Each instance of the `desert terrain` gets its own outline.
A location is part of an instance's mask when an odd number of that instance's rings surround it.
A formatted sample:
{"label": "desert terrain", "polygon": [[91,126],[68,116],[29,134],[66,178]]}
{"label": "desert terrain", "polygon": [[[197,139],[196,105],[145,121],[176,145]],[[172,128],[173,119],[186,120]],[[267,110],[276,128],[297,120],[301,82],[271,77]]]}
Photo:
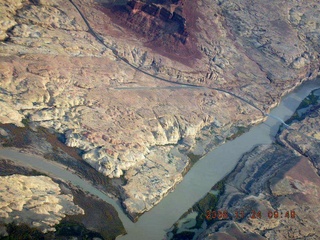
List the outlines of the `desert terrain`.
{"label": "desert terrain", "polygon": [[319,73],[320,30],[319,5],[317,1],[275,0],[271,1],[203,0],[116,1],[68,0],[8,0],[0,3],[0,105],[1,141],[4,146],[19,146],[65,165],[121,201],[123,207],[133,221],[162,200],[183,178],[194,162],[209,151],[265,119],[265,113],[278,104],[282,96],[306,80],[315,78]]}
{"label": "desert terrain", "polygon": [[[318,230],[319,222],[319,185],[320,181],[319,174],[319,122],[320,116],[319,89],[309,95],[300,105],[297,111],[287,122],[292,125],[288,128],[282,127],[282,131],[278,133],[274,142],[270,145],[259,145],[243,156],[233,171],[217,184],[213,188],[206,196],[193,206],[184,217],[193,212],[197,217],[193,227],[182,230],[176,227],[172,229],[174,234],[170,239],[283,239],[317,239],[320,235]],[[197,236],[193,229],[200,229]],[[204,222],[206,226],[204,230],[200,227]]]}

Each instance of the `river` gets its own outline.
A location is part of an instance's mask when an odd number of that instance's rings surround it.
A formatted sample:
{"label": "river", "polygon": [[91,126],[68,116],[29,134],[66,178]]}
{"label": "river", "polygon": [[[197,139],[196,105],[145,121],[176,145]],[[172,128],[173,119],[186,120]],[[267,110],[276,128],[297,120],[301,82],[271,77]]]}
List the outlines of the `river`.
{"label": "river", "polygon": [[[120,208],[118,203],[113,200],[93,187],[88,183],[60,166],[49,162],[39,157],[23,154],[11,149],[0,149],[0,156],[13,160],[27,164],[37,169],[58,177],[70,182],[99,197],[114,206],[118,212],[121,219],[128,234],[117,238],[120,240],[153,240],[164,239],[166,231],[177,221],[179,217],[208,192],[214,184],[223,178],[227,174],[231,172],[243,154],[249,151],[259,144],[268,144],[272,143],[280,125],[280,122],[274,118],[269,117],[266,121],[252,128],[246,133],[237,138],[218,147],[199,160],[186,175],[181,183],[177,185],[175,191],[169,194],[157,205],[151,210],[142,215],[136,223],[132,223],[125,215]],[[271,111],[271,114],[285,120],[291,116],[304,98],[314,89],[320,88],[320,79],[305,82],[291,93],[284,97],[279,105]]]}
{"label": "river", "polygon": [[0,148],[0,157],[14,161],[24,166],[29,167],[44,173],[49,176],[62,179],[67,182],[71,182],[75,186],[79,186],[84,190],[92,194],[97,196],[101,199],[110,204],[115,208],[119,215],[119,217],[123,223],[124,227],[128,229],[132,228],[133,224],[124,213],[120,206],[120,203],[114,200],[107,195],[102,192],[94,187],[88,182],[82,179],[75,174],[69,171],[62,165],[45,159],[39,156],[34,155],[27,153],[23,153],[19,152],[19,149],[11,148]]}

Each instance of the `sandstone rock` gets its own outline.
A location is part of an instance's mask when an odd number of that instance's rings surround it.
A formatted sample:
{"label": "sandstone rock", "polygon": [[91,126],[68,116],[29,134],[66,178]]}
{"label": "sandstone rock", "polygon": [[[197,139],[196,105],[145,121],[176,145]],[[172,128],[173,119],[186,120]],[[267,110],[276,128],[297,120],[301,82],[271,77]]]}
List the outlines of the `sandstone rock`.
{"label": "sandstone rock", "polygon": [[1,41],[6,39],[8,36],[7,31],[11,29],[16,23],[15,19],[13,19],[13,15],[16,14],[16,11],[21,8],[26,1],[19,1],[21,0],[16,1],[8,0],[10,1],[6,1],[6,4],[2,3],[1,5],[0,12],[0,39]]}
{"label": "sandstone rock", "polygon": [[301,69],[299,68],[306,67],[304,66],[308,63],[307,59],[306,59],[302,57],[299,57],[293,61],[292,66],[292,67],[296,69]]}
{"label": "sandstone rock", "polygon": [[[268,5],[262,1],[253,2],[247,1],[164,1],[160,4],[147,4],[137,1],[124,2],[114,11],[108,6],[95,1],[74,0],[74,2],[97,35],[93,36],[76,8],[68,1],[53,1],[14,1],[0,4],[1,15],[0,24],[2,41],[0,45],[0,90],[1,106],[0,123],[13,123],[22,127],[21,120],[27,117],[33,127],[41,126],[66,135],[66,145],[84,150],[83,159],[108,177],[118,177],[124,173],[129,184],[123,187],[123,197],[127,206],[135,206],[134,188],[140,189],[141,195],[137,199],[138,208],[128,207],[133,213],[149,209],[179,182],[188,164],[187,157],[175,152],[174,166],[168,163],[172,157],[167,157],[168,152],[180,149],[183,154],[195,150],[200,154],[204,154],[213,147],[224,142],[238,126],[247,126],[263,120],[261,113],[245,103],[223,92],[216,91],[210,88],[220,88],[235,93],[267,111],[278,102],[282,94],[290,90],[312,73],[319,70],[319,34],[317,13],[314,7],[315,0],[306,3],[278,0]],[[163,171],[150,171],[149,175],[143,176],[137,169],[150,163],[149,156],[156,152],[164,156],[157,164]],[[200,85],[206,88],[179,87],[143,73],[139,70],[173,82]],[[143,185],[151,179],[159,179],[167,170],[169,177],[150,190]]]}
{"label": "sandstone rock", "polygon": [[[139,215],[140,214],[151,209],[155,204],[159,203],[164,196],[171,190],[173,186],[182,180],[182,173],[188,165],[188,158],[179,153],[178,150],[171,147],[163,147],[150,151],[142,165],[131,168],[126,173],[127,184],[123,188],[122,199],[125,199],[123,205],[130,215],[133,220],[136,220]],[[158,189],[158,192],[153,190]]]}
{"label": "sandstone rock", "polygon": [[[225,192],[219,199],[217,209],[227,209],[231,217],[224,226],[218,222],[211,227],[197,239],[221,239],[222,233],[225,238],[249,235],[257,239],[261,237],[269,239],[275,239],[310,238],[319,238],[320,233],[318,229],[319,221],[319,200],[320,188],[319,165],[319,150],[320,146],[318,138],[320,116],[319,105],[312,110],[308,113],[302,121],[293,123],[289,129],[285,129],[278,137],[278,141],[281,145],[276,144],[263,146],[259,146],[251,152],[244,155],[235,169],[226,179]],[[235,211],[244,211],[244,218],[236,219]],[[252,218],[253,211],[261,213],[261,218]],[[275,217],[275,210],[280,216]],[[234,231],[235,227],[238,232]]]}
{"label": "sandstone rock", "polygon": [[23,118],[23,115],[19,114],[19,112],[14,109],[13,109],[9,107],[5,104],[2,102],[0,102],[0,106],[3,112],[2,113],[0,117],[0,122],[3,123],[10,123],[15,122],[17,126],[21,126],[22,128],[23,124],[21,122]]}
{"label": "sandstone rock", "polygon": [[48,177],[42,176],[35,176],[12,175],[10,176],[4,176],[0,177],[1,185],[0,193],[1,197],[0,207],[1,223],[9,223],[13,221],[17,223],[25,223],[31,226],[34,225],[44,232],[56,230],[51,227],[59,223],[61,219],[68,215],[84,214],[83,210],[73,203],[73,199],[72,195],[61,194],[59,186]]}
{"label": "sandstone rock", "polygon": [[320,109],[316,109],[306,116],[306,118],[300,123],[294,123],[291,125],[292,131],[285,130],[279,137],[279,141],[286,146],[296,152],[296,154],[302,154],[306,156],[310,159],[317,170],[320,174],[320,163],[319,146],[320,148],[319,135],[320,130],[319,127],[319,123]]}
{"label": "sandstone rock", "polygon": [[2,128],[0,128],[0,135],[5,137],[9,136],[8,132]]}
{"label": "sandstone rock", "polygon": [[[307,158],[296,156],[288,150],[278,146],[260,146],[243,157],[241,161],[233,173],[229,175],[226,181],[226,189],[224,194],[219,199],[217,209],[226,209],[231,216],[230,224],[234,224],[239,230],[241,235],[245,233],[264,237],[268,239],[280,239],[303,238],[309,235],[320,236],[317,226],[319,222],[314,220],[319,218],[318,196],[320,193],[320,177],[316,174],[312,165]],[[229,228],[224,228],[218,227],[220,223],[216,223],[204,233],[197,238],[200,239],[214,239],[223,233],[230,237],[236,237],[235,233]],[[235,212],[244,211],[244,219],[236,219]],[[253,211],[257,212],[261,212],[261,218],[252,218]],[[278,212],[279,216],[270,218],[270,213]]]}

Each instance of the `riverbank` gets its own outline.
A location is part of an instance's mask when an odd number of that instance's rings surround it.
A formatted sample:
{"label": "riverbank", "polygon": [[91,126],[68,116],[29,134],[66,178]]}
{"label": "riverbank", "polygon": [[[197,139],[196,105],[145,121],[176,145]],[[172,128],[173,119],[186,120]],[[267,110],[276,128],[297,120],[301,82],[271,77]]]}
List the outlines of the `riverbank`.
{"label": "riverbank", "polygon": [[[270,10],[275,4],[266,5],[259,2],[244,1],[240,3],[201,0],[184,3],[168,1],[162,5],[162,13],[169,6],[186,26],[183,43],[174,40],[180,33],[167,32],[166,23],[137,6],[135,17],[147,14],[148,28],[140,20],[119,24],[118,20],[124,21],[131,19],[123,15],[132,5],[117,14],[94,1],[73,0],[55,3],[42,1],[15,1],[10,5],[0,3],[2,14],[5,18],[1,20],[4,27],[0,45],[1,51],[1,122],[22,126],[21,120],[30,122],[33,126],[46,128],[64,135],[67,145],[81,149],[83,159],[94,168],[106,176],[121,179],[113,182],[127,211],[134,217],[148,211],[181,181],[188,167],[188,152],[202,156],[215,146],[224,142],[227,137],[236,136],[241,128],[251,125],[262,119],[260,112],[268,109],[279,101],[280,96],[300,82],[304,77],[312,77],[314,72],[318,70],[318,43],[313,27],[316,14],[313,1],[306,4],[285,1],[281,7]],[[171,149],[176,145],[189,151],[183,156],[171,157]],[[92,174],[91,178],[104,184],[98,174]],[[292,14],[288,9],[301,9],[302,13]],[[184,55],[191,44],[193,53]],[[294,18],[304,15],[304,21]],[[161,37],[150,39],[148,35]],[[81,168],[75,171],[87,173]],[[57,155],[48,155],[50,159]],[[255,10],[248,11],[248,6]]]}
{"label": "riverbank", "polygon": [[0,134],[0,139],[2,147],[12,147],[17,148],[24,152],[40,156],[42,156],[49,161],[59,164],[80,177],[92,183],[96,187],[110,196],[114,197],[116,199],[120,199],[119,186],[124,184],[124,178],[117,180],[108,178],[99,172],[82,159],[81,155],[83,154],[80,149],[69,147],[64,143],[65,140],[62,134],[53,133],[46,129],[41,127],[34,129],[30,127],[29,123],[26,119],[24,122],[25,127],[18,127],[12,124],[0,124],[0,128],[5,132],[5,136]]}
{"label": "riverbank", "polygon": [[[228,173],[232,171],[243,154],[251,150],[259,144],[271,144],[277,133],[280,125],[279,121],[269,117],[265,122],[251,128],[248,132],[233,140],[225,143],[209,153],[194,165],[191,169],[185,176],[184,180],[176,186],[175,190],[167,195],[163,200],[150,211],[141,216],[138,222],[133,226],[134,228],[129,234],[118,239],[132,239],[136,238],[143,239],[154,238],[161,239],[177,220],[181,216],[196,202],[208,193],[214,184],[224,178]],[[320,79],[315,79],[304,83],[282,99],[281,103],[269,113],[284,119],[288,119],[294,112],[304,98],[314,89],[319,88],[320,84]],[[142,235],[138,232],[143,229],[149,229],[144,231]]]}
{"label": "riverbank", "polygon": [[[270,218],[268,222],[268,211],[278,211],[283,210],[283,218],[289,219],[291,216],[285,216],[287,211],[294,211],[298,218],[289,220],[284,222],[278,218],[276,226],[284,225],[286,229],[297,229],[294,234],[298,237],[297,232],[304,228],[298,220],[310,221],[311,217],[304,214],[302,206],[313,205],[312,201],[304,196],[306,193],[299,188],[292,190],[286,182],[291,174],[296,184],[307,175],[312,175],[314,170],[319,171],[307,165],[305,160],[300,160],[302,154],[308,158],[312,165],[317,166],[318,160],[310,158],[310,153],[317,151],[317,145],[308,144],[302,139],[311,135],[317,138],[317,121],[319,121],[319,89],[316,89],[303,99],[286,123],[291,125],[290,130],[282,126],[277,134],[272,145],[259,145],[243,156],[233,171],[224,178],[223,189],[227,188],[227,192],[213,193],[211,191],[184,214],[179,219],[174,225],[168,233],[168,239],[173,239],[177,240],[182,239],[201,239],[210,236],[211,238],[225,235],[224,237],[230,236],[237,237],[241,236],[247,239],[258,239],[262,236],[269,236],[272,232],[276,232],[275,223]],[[301,194],[300,198],[307,199],[298,204],[290,203],[290,206],[285,205],[281,206],[285,202],[279,198],[284,195],[292,199],[293,194]],[[272,204],[268,205],[269,209],[262,206],[265,201],[271,201],[273,197]],[[301,152],[301,144],[304,144],[309,153],[305,150]],[[319,232],[307,233],[301,233],[301,238],[303,234],[320,234]],[[316,180],[320,176],[315,176],[312,182],[316,184]],[[306,136],[299,137],[300,132]],[[289,151],[294,151],[300,158],[291,152]],[[281,129],[286,132],[281,134]],[[207,200],[212,198],[214,202]],[[251,224],[250,228],[245,224]],[[232,232],[238,232],[235,236]],[[285,239],[278,236],[277,239]],[[315,185],[314,187],[319,188],[320,186]],[[253,217],[259,219],[254,221]],[[250,229],[249,233],[245,229]],[[277,166],[276,169],[271,166]],[[277,177],[268,177],[268,175]],[[263,220],[260,220],[262,214]],[[316,219],[318,216],[312,216]],[[272,189],[271,193],[268,188]],[[308,225],[304,223],[303,226]]]}
{"label": "riverbank", "polygon": [[[41,157],[35,155],[17,152],[15,149],[7,149],[0,148],[0,157],[11,160],[26,167],[34,169],[39,172],[43,173],[54,178],[63,179],[63,181],[73,183],[71,184],[85,191],[98,197],[105,202],[111,205],[115,210],[116,214],[120,219],[125,228],[126,229],[130,229],[130,224],[132,224],[122,210],[118,203],[108,196],[96,188],[86,181],[80,178],[76,175],[65,169],[65,168],[51,162]],[[113,221],[112,218],[108,220]],[[110,212],[114,212],[113,210]]]}
{"label": "riverbank", "polygon": [[[144,214],[137,223],[132,224],[122,212],[118,204],[112,201],[120,216],[128,233],[129,234],[119,239],[136,239],[134,238],[145,239],[156,238],[161,239],[165,234],[164,229],[169,229],[176,220],[186,211],[200,198],[206,194],[211,189],[212,183],[221,179],[230,171],[244,152],[248,151],[254,146],[260,142],[265,143],[271,142],[273,137],[277,131],[279,123],[273,119],[268,119],[266,122],[250,129],[250,131],[235,139],[222,145],[196,163],[186,175],[184,180],[176,186],[175,192],[171,193],[149,212]],[[305,83],[295,91],[284,98],[278,108],[274,109],[271,113],[282,118],[289,116],[300,103],[299,99],[307,95],[314,87],[319,85],[319,81],[311,81]],[[87,189],[97,192],[92,186]],[[106,197],[99,192],[99,195],[104,199]],[[81,187],[84,180],[79,180]],[[43,169],[51,169],[50,165]],[[37,166],[40,164],[35,162],[34,165]],[[229,149],[233,149],[232,153]],[[21,157],[25,155],[21,154]]]}
{"label": "riverbank", "polygon": [[[118,213],[124,217],[120,219],[128,222],[124,224],[128,232],[127,236],[121,238],[128,239],[136,238],[143,239],[148,239],[155,236],[160,239],[165,233],[164,229],[170,229],[170,222],[173,224],[189,207],[208,191],[210,190],[213,179],[221,180],[227,172],[232,170],[232,160],[235,165],[242,153],[238,153],[239,157],[233,152],[236,150],[243,152],[251,148],[250,143],[247,139],[252,139],[254,145],[260,141],[271,141],[266,139],[264,140],[261,136],[265,135],[269,136],[270,130],[276,134],[277,130],[274,126],[270,129],[271,124],[279,124],[273,119],[268,119],[267,123],[254,127],[248,132],[238,138],[223,145],[196,163],[185,177],[184,181],[176,187],[175,191],[166,197],[156,206],[151,211],[144,214],[136,224],[129,224],[127,219],[116,203]],[[292,108],[300,103],[296,101],[296,96],[291,94],[284,99],[281,105],[286,106],[279,111],[286,116],[287,106]],[[305,83],[304,87],[304,91],[297,89],[299,97],[306,95],[312,86]],[[271,112],[280,117],[284,117],[274,112]],[[51,165],[43,168],[50,169]],[[243,146],[244,143],[248,143],[250,145]],[[232,153],[226,149],[233,149]],[[229,159],[228,163],[223,159]],[[39,165],[39,163],[34,163],[34,165]],[[90,186],[89,190],[94,190]],[[310,82],[316,85],[316,82]],[[81,179],[80,185],[83,185]],[[151,230],[146,231],[147,228]],[[141,236],[142,232],[144,237]]]}
{"label": "riverbank", "polygon": [[[52,179],[59,187],[61,192],[60,195],[67,195],[72,196],[73,202],[84,211],[84,214],[75,215],[73,214],[66,215],[60,222],[52,227],[56,231],[42,232],[36,227],[22,220],[18,221],[20,217],[20,211],[14,211],[15,220],[6,224],[0,223],[1,233],[0,235],[6,237],[3,239],[17,239],[29,237],[33,239],[62,239],[65,237],[74,237],[77,239],[88,238],[92,238],[110,240],[114,239],[118,236],[126,233],[116,211],[111,205],[96,197],[63,180],[57,179],[55,175]],[[39,170],[35,170],[34,168],[26,167],[25,163],[21,165],[14,161],[4,159],[0,159],[0,176],[44,176],[43,169]],[[46,215],[41,216],[41,214],[36,217],[31,215],[31,218],[39,219],[43,218],[42,221],[46,222]],[[51,176],[53,175],[47,172],[46,176]],[[34,200],[35,201],[38,197],[31,196]],[[40,205],[45,205],[46,203],[42,201]],[[104,222],[100,220],[104,218]]]}
{"label": "riverbank", "polygon": [[[320,170],[319,166],[320,134],[320,112],[318,103],[303,114],[303,119],[297,119],[291,124],[290,129],[285,129],[277,135],[276,141],[271,145],[259,145],[252,151],[245,154],[236,167],[226,178],[226,190],[219,200],[216,209],[225,209],[228,213],[227,218],[217,221],[196,239],[212,238],[217,239],[224,239],[230,237],[242,237],[248,239],[303,239],[311,237],[317,240],[320,236],[319,226],[319,214]],[[304,101],[301,106],[306,106]],[[310,100],[311,94],[306,100]]]}

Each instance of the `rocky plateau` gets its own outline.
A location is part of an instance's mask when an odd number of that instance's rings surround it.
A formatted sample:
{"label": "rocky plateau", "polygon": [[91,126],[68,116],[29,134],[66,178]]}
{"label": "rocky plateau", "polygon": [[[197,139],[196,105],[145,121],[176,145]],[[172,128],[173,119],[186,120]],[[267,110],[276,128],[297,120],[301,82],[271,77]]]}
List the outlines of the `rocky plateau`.
{"label": "rocky plateau", "polygon": [[202,155],[238,132],[239,127],[247,127],[263,120],[264,116],[254,107],[227,93],[232,93],[245,99],[264,111],[268,111],[278,103],[282,95],[291,90],[305,80],[315,78],[319,73],[320,31],[320,7],[317,1],[280,0],[266,1],[211,0],[113,1],[76,0],[70,1],[54,0],[8,0],[0,3],[0,122],[4,124],[11,123],[21,127],[27,125],[34,130],[43,127],[64,135],[66,145],[80,149],[84,160],[108,178],[124,176],[125,184],[121,186],[120,197],[126,210],[133,218],[149,210],[181,181],[190,164],[189,153]]}

